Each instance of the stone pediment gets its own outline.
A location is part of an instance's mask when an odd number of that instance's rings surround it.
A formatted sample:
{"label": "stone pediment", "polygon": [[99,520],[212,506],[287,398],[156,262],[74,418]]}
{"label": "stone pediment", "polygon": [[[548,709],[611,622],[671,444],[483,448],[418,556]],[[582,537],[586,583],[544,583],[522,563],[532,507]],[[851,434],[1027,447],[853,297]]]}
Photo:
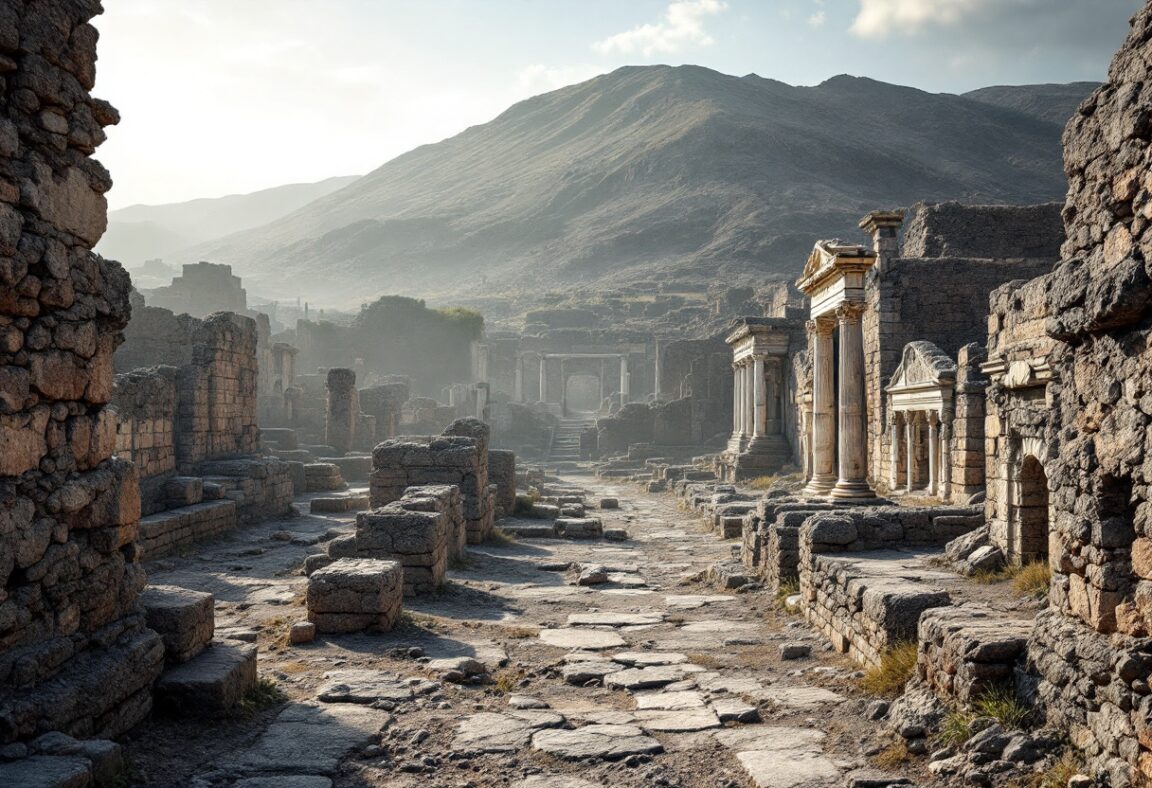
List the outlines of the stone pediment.
{"label": "stone pediment", "polygon": [[933,343],[926,341],[914,341],[905,346],[901,363],[894,373],[888,390],[930,387],[953,387],[957,373],[957,363]]}

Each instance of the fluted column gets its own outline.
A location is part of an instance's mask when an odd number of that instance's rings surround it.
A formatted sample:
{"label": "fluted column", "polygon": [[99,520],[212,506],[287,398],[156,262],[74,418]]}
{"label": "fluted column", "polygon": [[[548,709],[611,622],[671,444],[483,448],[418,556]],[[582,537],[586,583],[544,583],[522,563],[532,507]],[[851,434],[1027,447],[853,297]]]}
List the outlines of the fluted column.
{"label": "fluted column", "polygon": [[953,415],[946,409],[942,415],[942,421],[940,431],[940,441],[941,445],[940,458],[941,498],[950,499],[951,489],[951,461],[952,425]]}
{"label": "fluted column", "polygon": [[906,492],[911,492],[914,488],[916,469],[916,454],[918,445],[916,431],[917,414],[913,412],[908,412],[905,417],[905,428],[906,440],[905,444],[906,454],[906,483],[905,488]]}
{"label": "fluted column", "polygon": [[732,389],[733,393],[732,414],[732,433],[729,444],[730,448],[739,449],[740,436],[740,404],[739,365],[734,362],[731,366],[733,383]]}
{"label": "fluted column", "polygon": [[938,430],[939,420],[936,412],[932,411],[927,414],[928,434],[928,479],[927,490],[930,495],[937,495],[939,456],[939,435]]}
{"label": "fluted column", "polygon": [[901,413],[892,411],[890,425],[890,463],[889,488],[893,491],[897,490],[899,478],[900,442],[901,434]]}
{"label": "fluted column", "polygon": [[751,410],[753,422],[752,427],[752,438],[762,437],[765,433],[766,411],[765,361],[763,356],[758,355],[753,357],[752,371],[753,379],[752,383],[753,405]]}
{"label": "fluted column", "polygon": [[804,492],[811,495],[823,495],[828,493],[836,483],[836,464],[835,460],[837,428],[835,410],[833,333],[836,327],[835,321],[827,318],[814,320],[813,372],[812,476]]}
{"label": "fluted column", "polygon": [[839,383],[840,394],[838,406],[839,418],[839,478],[832,492],[832,497],[856,499],[876,497],[867,480],[867,456],[863,338],[861,320],[865,305],[857,302],[845,302],[837,308],[840,332]]}
{"label": "fluted column", "polygon": [[737,421],[739,433],[740,447],[742,450],[748,436],[746,411],[747,407],[747,374],[746,367],[742,359],[737,364],[737,370],[736,383],[738,390],[738,396]]}

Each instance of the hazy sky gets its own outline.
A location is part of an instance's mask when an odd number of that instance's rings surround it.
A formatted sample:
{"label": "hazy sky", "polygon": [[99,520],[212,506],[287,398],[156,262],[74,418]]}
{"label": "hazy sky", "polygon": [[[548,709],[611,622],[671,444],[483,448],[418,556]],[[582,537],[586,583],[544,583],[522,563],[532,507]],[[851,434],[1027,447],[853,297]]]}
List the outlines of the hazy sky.
{"label": "hazy sky", "polygon": [[515,101],[630,64],[697,64],[735,75],[753,73],[795,84],[815,84],[841,72],[942,92],[959,92],[987,85],[1104,79],[1109,58],[1127,33],[1127,19],[1141,4],[1141,0],[523,0],[109,0],[96,23],[101,32],[97,93],[119,107],[123,119],[98,154],[114,175],[111,207],[214,196],[367,171],[420,144],[434,142],[494,117]]}

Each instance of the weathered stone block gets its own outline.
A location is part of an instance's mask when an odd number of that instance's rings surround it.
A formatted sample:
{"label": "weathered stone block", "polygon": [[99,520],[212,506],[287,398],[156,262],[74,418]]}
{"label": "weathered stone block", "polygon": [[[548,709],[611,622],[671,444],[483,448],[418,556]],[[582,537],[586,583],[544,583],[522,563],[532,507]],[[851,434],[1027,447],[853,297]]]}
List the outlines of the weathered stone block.
{"label": "weathered stone block", "polygon": [[391,630],[400,616],[403,596],[403,570],[400,562],[372,559],[342,559],[315,571],[309,578],[307,598],[309,620],[316,624],[318,632],[342,633],[368,629]]}
{"label": "weathered stone block", "polygon": [[164,640],[166,660],[171,663],[186,662],[202,652],[212,640],[214,628],[214,597],[210,594],[172,586],[154,585],[146,588],[139,598],[145,611],[147,626],[159,633]]}
{"label": "weathered stone block", "polygon": [[212,716],[234,709],[245,694],[255,687],[257,680],[257,649],[256,645],[230,641],[217,641],[193,659],[166,671],[156,684],[156,702],[158,707],[175,714],[195,716]]}

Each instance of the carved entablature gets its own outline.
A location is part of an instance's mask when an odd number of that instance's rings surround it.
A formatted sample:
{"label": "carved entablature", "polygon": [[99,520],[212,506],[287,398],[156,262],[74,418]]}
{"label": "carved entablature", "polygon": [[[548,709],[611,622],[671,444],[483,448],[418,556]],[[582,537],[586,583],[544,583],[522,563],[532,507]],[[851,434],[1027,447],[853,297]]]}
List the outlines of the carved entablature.
{"label": "carved entablature", "polygon": [[789,350],[792,332],[799,329],[801,322],[782,318],[761,318],[751,317],[737,319],[724,340],[733,350],[734,361],[739,361],[747,357],[764,356],[786,356]]}
{"label": "carved entablature", "polygon": [[1023,390],[1044,387],[1053,379],[1053,371],[1046,356],[1042,358],[1022,359],[1013,361],[997,360],[981,364],[980,369],[993,383],[1006,390]]}
{"label": "carved entablature", "polygon": [[891,411],[935,411],[943,415],[951,412],[958,364],[933,343],[925,341],[914,341],[904,347],[901,364],[897,368],[887,389]]}
{"label": "carved entablature", "polygon": [[797,282],[798,288],[810,298],[812,318],[828,315],[845,302],[862,302],[864,298],[864,276],[875,263],[877,256],[873,250],[859,244],[848,244],[835,239],[817,242],[805,265],[804,274]]}

